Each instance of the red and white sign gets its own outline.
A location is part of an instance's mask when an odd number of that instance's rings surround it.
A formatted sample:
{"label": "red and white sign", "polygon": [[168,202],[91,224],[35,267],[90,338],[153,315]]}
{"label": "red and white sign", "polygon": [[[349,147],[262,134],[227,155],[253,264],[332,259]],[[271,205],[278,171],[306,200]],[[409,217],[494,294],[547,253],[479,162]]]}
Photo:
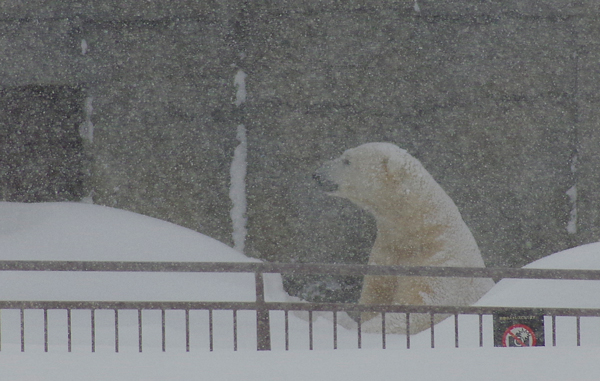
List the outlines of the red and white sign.
{"label": "red and white sign", "polygon": [[526,325],[520,324],[515,324],[506,329],[502,339],[502,345],[505,347],[524,347],[535,346],[537,341],[535,334],[532,328]]}

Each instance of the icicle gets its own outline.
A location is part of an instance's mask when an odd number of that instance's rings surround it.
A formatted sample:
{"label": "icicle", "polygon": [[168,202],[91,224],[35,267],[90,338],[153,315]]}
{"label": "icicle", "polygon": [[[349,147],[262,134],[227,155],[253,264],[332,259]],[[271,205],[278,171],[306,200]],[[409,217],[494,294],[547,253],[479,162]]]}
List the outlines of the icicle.
{"label": "icicle", "polygon": [[235,76],[234,83],[234,84],[237,88],[236,96],[236,100],[235,102],[236,106],[239,106],[246,101],[246,93],[245,78],[248,76],[241,70],[239,70]]}
{"label": "icicle", "polygon": [[413,8],[415,12],[420,13],[421,11],[420,7],[417,0],[415,0]]}
{"label": "icicle", "polygon": [[237,126],[237,133],[236,137],[239,142],[239,144],[234,151],[234,156],[231,164],[230,173],[231,183],[229,192],[229,196],[233,205],[230,214],[232,220],[233,230],[232,236],[235,250],[244,253],[244,247],[247,231],[246,226],[247,220],[246,215],[247,205],[245,189],[245,179],[247,168],[247,147],[246,130],[244,125]]}
{"label": "icicle", "polygon": [[[566,193],[569,198],[571,205],[570,218],[567,224],[566,229],[569,234],[576,234],[577,232],[578,211],[577,206],[577,185],[573,185]],[[578,156],[574,154],[571,164],[571,171],[574,176],[577,170],[577,166]]]}
{"label": "icicle", "polygon": [[[230,185],[229,196],[233,205],[230,214],[232,221],[232,226],[233,230],[232,235],[235,250],[243,253],[245,246],[245,240],[247,233],[247,219],[246,215],[247,205],[245,184],[245,180],[247,168],[247,146],[246,127],[242,124],[237,127],[236,138],[240,144],[235,148],[230,170]],[[247,75],[240,69],[236,74],[234,80],[234,84],[237,88],[235,105],[239,107],[246,101],[246,92],[245,79]]]}
{"label": "icicle", "polygon": [[577,189],[576,185],[572,186],[566,193],[569,198],[572,208],[570,212],[570,219],[567,224],[566,229],[569,234],[577,234],[577,221],[578,217],[577,202]]}
{"label": "icicle", "polygon": [[90,96],[86,98],[84,105],[85,120],[80,126],[79,130],[81,138],[88,140],[90,143],[93,142],[93,138],[94,126],[91,120],[91,118],[93,111],[93,107],[92,103],[94,98]]}

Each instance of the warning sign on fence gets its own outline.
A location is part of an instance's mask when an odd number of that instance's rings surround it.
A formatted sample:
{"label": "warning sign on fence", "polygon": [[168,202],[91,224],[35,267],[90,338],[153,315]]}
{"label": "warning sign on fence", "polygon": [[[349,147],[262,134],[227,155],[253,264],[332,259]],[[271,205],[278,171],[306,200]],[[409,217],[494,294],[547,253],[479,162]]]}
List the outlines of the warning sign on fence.
{"label": "warning sign on fence", "polygon": [[519,347],[544,346],[544,316],[531,311],[516,311],[511,313],[500,313],[494,314],[494,346],[499,347]]}

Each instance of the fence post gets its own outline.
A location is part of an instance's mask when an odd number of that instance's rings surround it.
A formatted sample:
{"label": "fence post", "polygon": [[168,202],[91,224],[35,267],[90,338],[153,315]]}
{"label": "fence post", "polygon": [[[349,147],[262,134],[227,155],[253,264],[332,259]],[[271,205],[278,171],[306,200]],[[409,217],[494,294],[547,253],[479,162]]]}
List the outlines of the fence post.
{"label": "fence post", "polygon": [[255,273],[256,297],[257,330],[257,350],[271,350],[270,328],[269,313],[265,305],[264,288],[263,273],[257,270]]}

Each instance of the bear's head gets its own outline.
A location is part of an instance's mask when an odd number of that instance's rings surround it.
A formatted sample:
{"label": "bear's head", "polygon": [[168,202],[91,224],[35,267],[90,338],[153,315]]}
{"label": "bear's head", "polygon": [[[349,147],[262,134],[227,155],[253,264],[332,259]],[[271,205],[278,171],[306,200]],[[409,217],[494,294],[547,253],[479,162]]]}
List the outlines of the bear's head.
{"label": "bear's head", "polygon": [[408,172],[412,172],[410,167],[414,159],[405,151],[390,143],[368,143],[346,151],[338,158],[325,163],[314,175],[321,188],[331,195],[346,198],[365,209],[373,211],[377,207],[383,206],[382,201],[397,199],[389,193],[397,193],[402,182],[406,180]]}

